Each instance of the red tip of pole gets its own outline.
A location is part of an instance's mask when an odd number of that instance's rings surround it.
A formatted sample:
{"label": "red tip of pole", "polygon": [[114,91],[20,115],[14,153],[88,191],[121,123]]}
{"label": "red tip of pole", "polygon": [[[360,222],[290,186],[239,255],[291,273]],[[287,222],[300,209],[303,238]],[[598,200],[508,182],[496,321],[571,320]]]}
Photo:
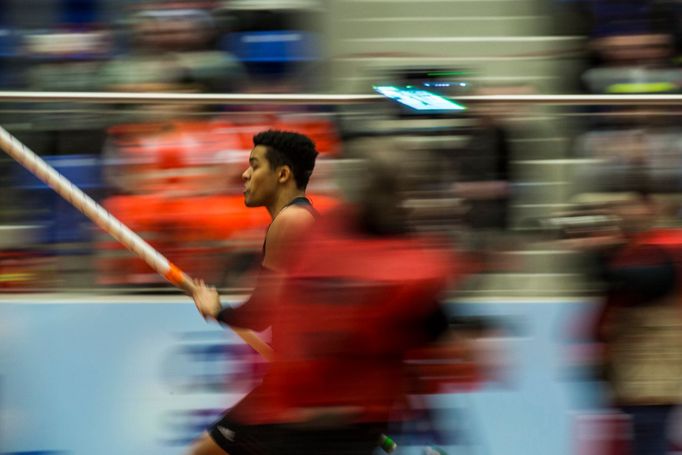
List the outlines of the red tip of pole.
{"label": "red tip of pole", "polygon": [[180,287],[182,287],[184,283],[184,272],[172,263],[169,263],[169,270],[165,273],[164,278],[174,285]]}

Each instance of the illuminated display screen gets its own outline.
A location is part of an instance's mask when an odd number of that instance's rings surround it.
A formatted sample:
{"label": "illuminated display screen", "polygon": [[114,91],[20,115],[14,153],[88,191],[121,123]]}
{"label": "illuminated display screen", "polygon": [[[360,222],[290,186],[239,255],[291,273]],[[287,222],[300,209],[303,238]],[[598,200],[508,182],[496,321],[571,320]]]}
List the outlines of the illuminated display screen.
{"label": "illuminated display screen", "polygon": [[465,111],[465,107],[446,98],[426,90],[408,87],[384,86],[375,86],[374,90],[383,95],[415,110],[424,111]]}

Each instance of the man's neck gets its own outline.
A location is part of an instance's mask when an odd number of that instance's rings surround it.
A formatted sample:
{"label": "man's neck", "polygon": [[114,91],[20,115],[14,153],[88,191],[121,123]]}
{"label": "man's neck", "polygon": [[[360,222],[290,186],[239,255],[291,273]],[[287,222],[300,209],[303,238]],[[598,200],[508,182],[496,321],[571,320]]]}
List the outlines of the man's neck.
{"label": "man's neck", "polygon": [[305,191],[294,187],[295,188],[282,190],[276,199],[272,204],[267,206],[267,209],[272,219],[276,217],[279,212],[293,200],[298,197],[305,197]]}

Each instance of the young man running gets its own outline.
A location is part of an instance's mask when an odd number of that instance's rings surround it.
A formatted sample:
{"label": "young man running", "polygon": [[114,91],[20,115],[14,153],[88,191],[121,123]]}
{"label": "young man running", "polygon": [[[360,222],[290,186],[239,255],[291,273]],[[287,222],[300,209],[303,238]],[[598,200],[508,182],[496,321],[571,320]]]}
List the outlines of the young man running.
{"label": "young man running", "polygon": [[[254,146],[249,158],[249,165],[243,174],[245,206],[250,207],[266,207],[272,219],[264,240],[261,268],[256,286],[249,300],[241,306],[223,308],[216,290],[197,279],[197,289],[193,295],[197,308],[203,316],[229,326],[261,331],[270,326],[273,309],[269,304],[273,300],[268,296],[275,289],[279,276],[286,272],[292,247],[315,221],[316,212],[304,194],[314,167],[317,154],[314,143],[306,136],[292,132],[270,130],[254,135]],[[263,398],[257,388],[224,415],[222,419],[199,438],[190,451],[191,455],[248,455],[261,453],[258,447],[258,441],[268,437],[265,433],[267,429],[257,425],[249,425],[244,416],[261,407]]]}

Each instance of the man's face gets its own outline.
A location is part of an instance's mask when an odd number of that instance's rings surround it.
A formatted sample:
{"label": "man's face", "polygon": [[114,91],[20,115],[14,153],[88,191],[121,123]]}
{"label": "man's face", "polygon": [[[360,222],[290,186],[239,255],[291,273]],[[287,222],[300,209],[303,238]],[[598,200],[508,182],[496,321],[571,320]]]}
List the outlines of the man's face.
{"label": "man's face", "polygon": [[242,175],[242,179],[244,183],[244,192],[245,206],[252,207],[266,206],[273,202],[278,189],[278,175],[275,169],[272,169],[269,162],[266,157],[267,148],[264,146],[256,146],[251,152],[249,160],[249,166]]}

